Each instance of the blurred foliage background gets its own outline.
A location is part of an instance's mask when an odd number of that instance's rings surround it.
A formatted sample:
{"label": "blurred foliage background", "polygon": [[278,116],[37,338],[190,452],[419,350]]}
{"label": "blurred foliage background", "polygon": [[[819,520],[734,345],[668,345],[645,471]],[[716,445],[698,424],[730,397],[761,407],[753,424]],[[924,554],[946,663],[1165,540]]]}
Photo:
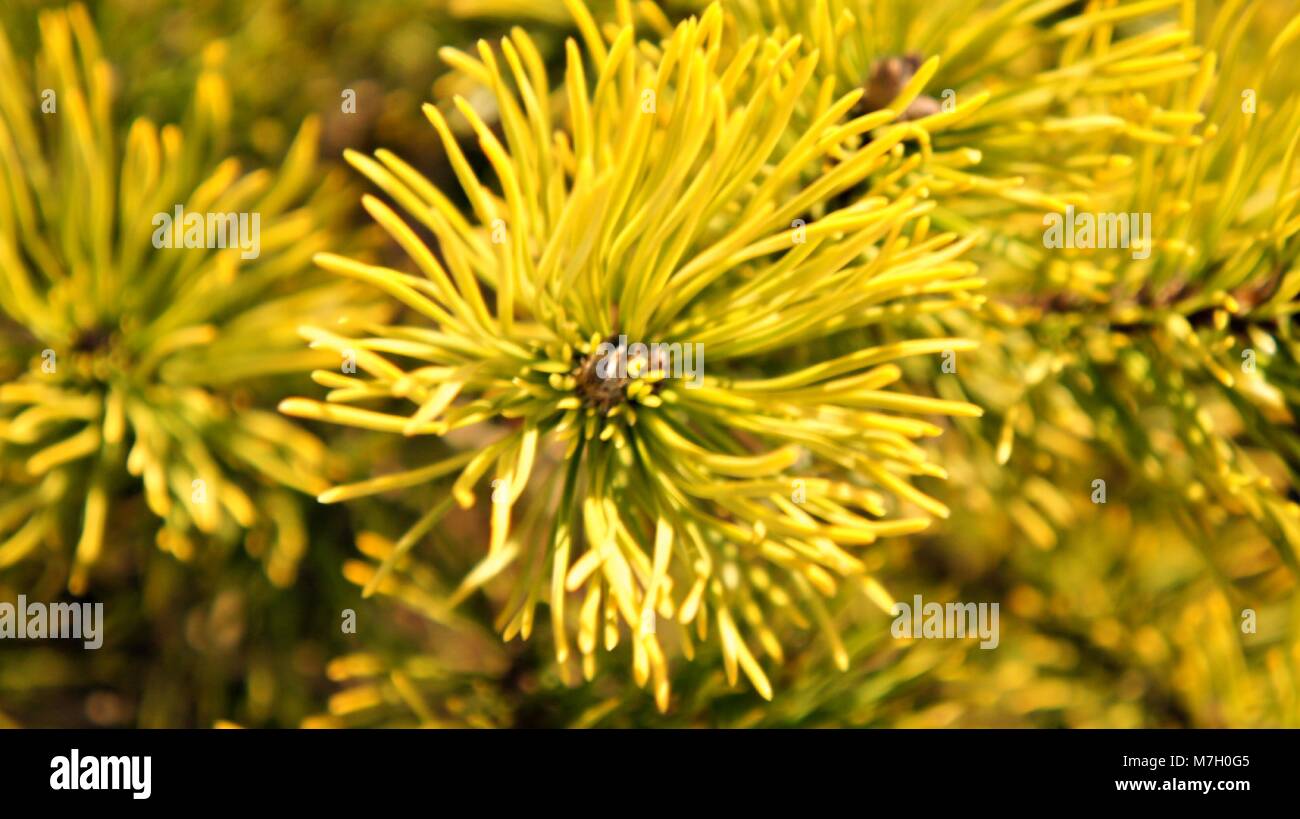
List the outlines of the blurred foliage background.
{"label": "blurred foliage background", "polygon": [[[99,652],[60,642],[0,642],[0,724],[31,726],[946,726],[1139,727],[1300,726],[1300,592],[1297,588],[1300,348],[1291,328],[1297,266],[1295,142],[1300,38],[1278,37],[1300,25],[1296,2],[1170,2],[1160,13],[1197,23],[1189,48],[1219,53],[1217,83],[1194,108],[1216,119],[1222,135],[1192,162],[1182,146],[1093,143],[1098,153],[1128,153],[1142,170],[1105,190],[1116,210],[1162,211],[1169,198],[1201,184],[1183,240],[1199,251],[1178,260],[1161,250],[1150,268],[1125,267],[1124,252],[1089,264],[1025,258],[1014,243],[1041,230],[1041,221],[953,192],[952,218],[998,233],[976,251],[991,288],[981,313],[917,319],[927,329],[979,339],[953,375],[936,375],[936,361],[914,361],[904,374],[919,390],[984,406],[984,418],[949,421],[931,447],[950,477],[926,486],[953,514],[922,534],[882,540],[863,556],[873,574],[900,599],[1001,601],[1001,645],[990,652],[962,640],[895,640],[880,608],[847,593],[829,607],[849,670],[815,629],[786,634],[786,661],[769,669],[775,699],[727,683],[715,645],[701,644],[695,661],[674,663],[673,702],[665,714],[631,680],[630,651],[621,647],[589,683],[561,679],[547,627],[504,643],[494,623],[513,587],[509,572],[451,611],[439,605],[483,556],[488,510],[455,510],[396,567],[396,592],[362,600],[360,590],[400,536],[446,485],[326,507],[302,496],[308,548],[291,587],[277,588],[248,549],[230,543],[185,562],[155,548],[153,523],[139,491],[113,497],[116,520],[87,598],[104,602],[106,640]],[[227,153],[254,167],[279,165],[305,117],[319,116],[321,168],[341,168],[342,149],[391,148],[437,184],[455,179],[419,106],[429,100],[448,112],[457,92],[490,116],[492,97],[449,69],[438,53],[525,28],[542,49],[553,84],[563,83],[563,41],[578,31],[562,2],[498,0],[109,0],[86,3],[112,72],[119,133],[139,117],[184,124],[204,70],[224,77],[232,102]],[[903,53],[958,37],[975,14],[1024,13],[1029,3],[830,3],[878,12],[880,54]],[[1040,87],[1066,47],[1035,34],[1088,13],[1134,4],[1063,1],[1001,40],[1033,65],[997,55],[952,82]],[[340,482],[417,466],[481,441],[406,439],[308,424],[338,459],[329,476]],[[65,580],[47,564],[0,569],[0,599],[62,599]],[[33,59],[39,48],[38,14],[63,2],[6,0],[0,21],[19,59]],[[796,31],[822,3],[735,3],[736,19]],[[1273,389],[1260,401],[1216,375],[1247,346],[1261,351],[1260,374]],[[410,265],[377,237],[357,208],[346,216],[354,245],[394,266]],[[0,382],[15,380],[31,364],[0,314]],[[1234,131],[1240,90],[1256,87],[1266,127]],[[1145,102],[1187,103],[1194,75],[1146,91]],[[663,23],[636,4],[588,3],[603,23],[624,6],[648,32]],[[1027,175],[1054,196],[1052,174],[1014,158],[1002,171]],[[1000,125],[968,137],[996,159]],[[696,9],[668,3],[662,18],[677,21]],[[355,635],[339,628],[344,609],[357,612]],[[1247,308],[1219,318],[1226,293]],[[0,480],[17,481],[17,465],[0,460]],[[346,89],[356,91],[355,115],[340,106]],[[1244,609],[1257,615],[1257,631],[1242,631]],[[1106,481],[1106,504],[1094,502],[1096,478]],[[1254,245],[1270,249],[1262,260],[1242,257]]]}

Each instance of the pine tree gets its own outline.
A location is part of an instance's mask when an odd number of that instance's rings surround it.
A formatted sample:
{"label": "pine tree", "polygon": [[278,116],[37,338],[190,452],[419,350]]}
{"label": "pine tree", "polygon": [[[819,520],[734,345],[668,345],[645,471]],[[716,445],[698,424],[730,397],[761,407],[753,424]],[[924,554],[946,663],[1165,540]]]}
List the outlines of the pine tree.
{"label": "pine tree", "polygon": [[[91,658],[38,649],[11,652],[0,672],[0,722],[125,724],[300,724],[310,726],[1300,726],[1299,351],[1291,321],[1300,287],[1300,85],[1291,55],[1300,41],[1300,8],[1265,0],[735,0],[670,2],[463,0],[263,7],[234,0],[174,12],[180,39],[165,46],[125,9],[86,11],[0,12],[0,594],[93,590],[125,636]],[[263,254],[151,248],[148,219],[163,203],[263,212]],[[922,600],[998,605],[996,640],[936,639],[900,629],[900,605]],[[339,92],[363,87],[364,122],[337,115]],[[193,52],[186,71],[158,72],[177,41]],[[281,167],[244,174],[232,156],[252,154]],[[151,125],[145,110],[182,116],[182,127]],[[350,146],[337,168],[315,148]]]}

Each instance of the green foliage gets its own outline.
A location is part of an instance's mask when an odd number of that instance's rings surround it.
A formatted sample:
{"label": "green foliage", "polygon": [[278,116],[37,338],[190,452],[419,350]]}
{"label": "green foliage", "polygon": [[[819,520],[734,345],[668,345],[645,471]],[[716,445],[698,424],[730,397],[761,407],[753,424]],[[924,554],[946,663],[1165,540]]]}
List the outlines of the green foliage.
{"label": "green foliage", "polygon": [[[60,3],[23,0],[0,10],[0,600],[84,592],[106,603],[108,640],[98,653],[51,644],[0,645],[0,723],[128,725],[719,726],[1300,726],[1300,346],[1292,322],[1300,289],[1300,14],[1292,2],[1168,0],[722,0],[719,4],[488,0],[111,2],[59,12]],[[151,248],[149,216],[172,208],[261,212],[262,254]],[[891,605],[913,599],[999,603],[999,645],[896,636]],[[1052,242],[1050,226],[1081,214],[1137,214],[1151,229],[1122,243]],[[658,357],[616,348],[618,339],[705,346],[699,383]],[[376,189],[357,210],[338,153]],[[596,367],[609,351],[628,371],[606,379]],[[356,612],[356,634],[339,629],[343,609]],[[41,111],[44,89],[57,93],[58,113]]]}

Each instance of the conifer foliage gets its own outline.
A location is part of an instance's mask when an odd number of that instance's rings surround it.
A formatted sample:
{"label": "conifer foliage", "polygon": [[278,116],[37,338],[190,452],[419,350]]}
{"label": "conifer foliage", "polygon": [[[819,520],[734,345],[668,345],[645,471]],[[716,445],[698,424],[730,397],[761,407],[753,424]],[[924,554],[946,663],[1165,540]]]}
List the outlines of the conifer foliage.
{"label": "conifer foliage", "polygon": [[[70,655],[47,675],[64,698],[83,664],[123,706],[105,724],[911,726],[1267,726],[1300,724],[1300,435],[1300,349],[1292,325],[1300,277],[1300,7],[1261,0],[719,0],[715,2],[448,2],[430,10],[392,0],[357,8],[332,57],[287,42],[284,71],[312,75],[312,106],[338,92],[342,104],[306,116],[290,82],[249,83],[238,62],[277,53],[276,40],[249,23],[219,33],[211,8],[195,9],[187,36],[205,44],[188,93],[95,35],[97,25],[128,37],[122,16],[72,8],[0,17],[0,593],[102,594],[111,612],[147,599],[130,642],[106,641],[104,657],[139,655],[196,681],[168,687],[166,709],[130,707],[160,699],[126,667]],[[0,678],[0,718],[40,720],[47,696]],[[211,663],[190,664],[166,622],[191,605],[185,640],[214,648]],[[329,2],[297,11],[304,38],[337,24],[339,8]],[[215,704],[197,689],[244,680],[249,694]],[[163,128],[118,102],[188,115]],[[266,672],[265,657],[296,656],[296,677]],[[401,25],[437,30],[426,43],[391,35]],[[250,575],[260,565],[267,587],[230,596]]]}

